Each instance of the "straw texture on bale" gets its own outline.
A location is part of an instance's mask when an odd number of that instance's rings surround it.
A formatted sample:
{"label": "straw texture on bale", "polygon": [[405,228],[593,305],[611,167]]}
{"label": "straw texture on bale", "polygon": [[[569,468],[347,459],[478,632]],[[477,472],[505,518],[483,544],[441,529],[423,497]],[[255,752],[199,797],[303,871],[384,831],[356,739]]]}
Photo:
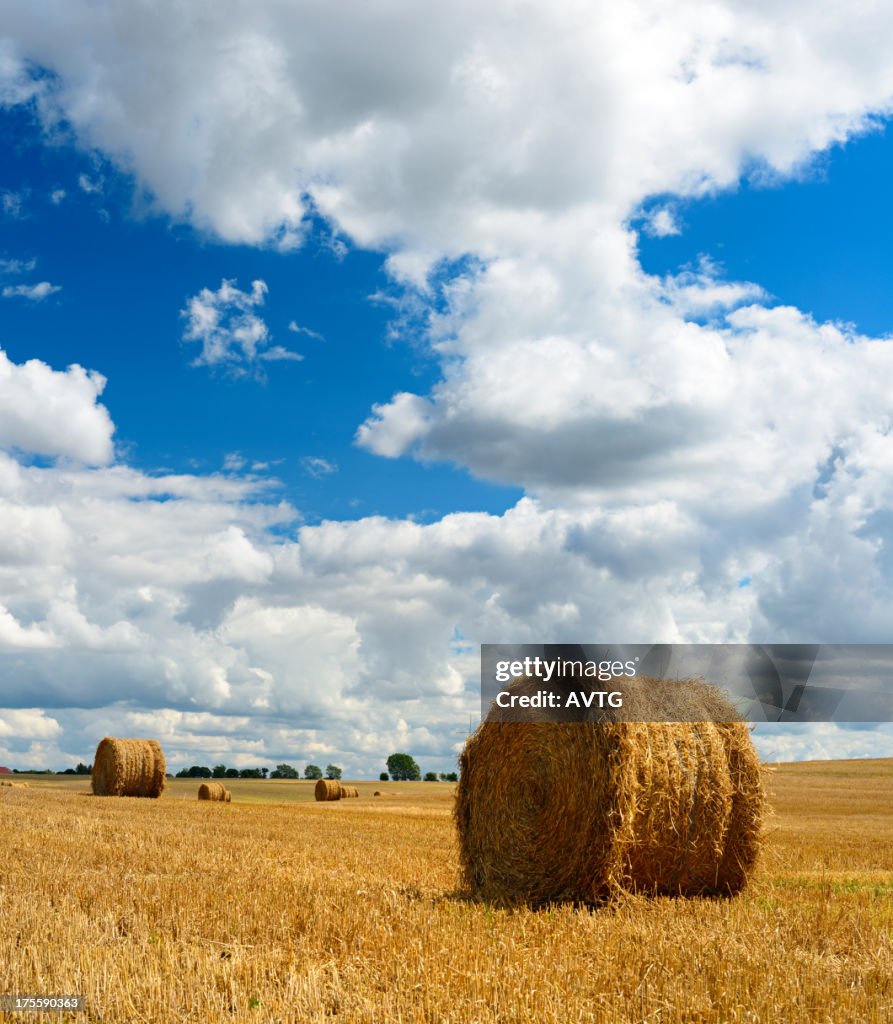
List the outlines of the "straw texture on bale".
{"label": "straw texture on bale", "polygon": [[28,782],[15,782],[7,780],[0,780],[0,786],[10,787],[15,788],[28,788]]}
{"label": "straw texture on bale", "polygon": [[315,797],[316,801],[336,801],[342,798],[342,787],[338,781],[326,779],[319,779],[316,784],[315,789]]}
{"label": "straw texture on bale", "polygon": [[344,799],[349,798],[358,797],[359,793],[357,787],[345,786],[339,783],[340,789],[340,798]]}
{"label": "straw texture on bale", "polygon": [[199,786],[198,793],[198,800],[204,800],[222,802],[231,802],[231,793],[222,783],[213,782],[209,783],[203,783]]}
{"label": "straw texture on bale", "polygon": [[162,749],[157,741],[145,739],[120,739],[106,737],[98,744],[92,771],[92,790],[95,795],[106,796],[160,797],[165,787],[166,762]]}
{"label": "straw texture on bale", "polygon": [[373,796],[375,797],[379,797],[383,796],[382,792],[380,791],[374,791]]}
{"label": "straw texture on bale", "polygon": [[[543,721],[540,712],[521,712],[514,721],[493,721],[493,712],[468,741],[463,752],[455,813],[464,883],[477,897],[514,902],[597,901],[624,891],[676,895],[732,895],[744,888],[759,853],[765,799],[760,765],[746,724],[717,689],[695,679],[678,683],[640,678],[623,680],[624,709],[588,712],[582,721]],[[535,692],[540,682],[522,681],[515,692]]]}

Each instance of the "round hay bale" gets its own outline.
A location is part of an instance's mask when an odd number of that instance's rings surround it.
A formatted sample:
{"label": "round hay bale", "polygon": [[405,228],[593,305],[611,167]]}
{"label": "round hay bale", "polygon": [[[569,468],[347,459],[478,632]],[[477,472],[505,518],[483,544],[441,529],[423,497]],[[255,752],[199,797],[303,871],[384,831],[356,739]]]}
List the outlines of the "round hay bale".
{"label": "round hay bale", "polygon": [[359,798],[359,792],[357,787],[348,787],[348,796],[354,798]]}
{"label": "round hay bale", "polygon": [[140,739],[119,739],[105,736],[99,743],[94,760],[91,780],[93,794],[101,796],[127,796],[159,798],[165,787],[165,758],[160,744],[156,740]]}
{"label": "round hay bale", "polygon": [[382,792],[380,791],[374,791],[373,796],[375,797],[379,797],[383,796]]}
{"label": "round hay bale", "polygon": [[347,798],[352,795],[349,788],[339,783],[339,795],[341,799]]}
{"label": "round hay bale", "polygon": [[317,781],[314,792],[316,801],[320,802],[325,801],[335,801],[341,799],[342,795],[342,786],[335,780],[321,779]]}
{"label": "round hay bale", "polygon": [[[468,740],[463,751],[455,812],[464,885],[475,895],[489,899],[541,903],[564,900],[597,901],[623,891],[679,895],[735,894],[745,886],[759,852],[765,799],[760,765],[747,727],[734,708],[715,688],[694,679],[678,683],[640,678],[623,681],[624,709],[589,712],[583,721],[536,721],[537,713],[522,713],[517,721],[493,721],[493,713]],[[624,721],[619,718],[668,718],[672,708],[683,721]],[[532,692],[542,684],[523,680],[521,686]]]}
{"label": "round hay bale", "polygon": [[231,802],[231,794],[222,783],[212,782],[209,783],[205,782],[200,785],[198,791],[198,799],[219,802]]}

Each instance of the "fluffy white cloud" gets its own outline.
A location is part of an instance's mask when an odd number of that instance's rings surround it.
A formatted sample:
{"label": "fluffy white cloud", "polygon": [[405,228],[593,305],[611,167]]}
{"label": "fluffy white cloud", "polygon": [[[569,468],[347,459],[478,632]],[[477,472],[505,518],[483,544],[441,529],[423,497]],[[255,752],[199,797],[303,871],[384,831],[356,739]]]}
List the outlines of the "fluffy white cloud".
{"label": "fluffy white cloud", "polygon": [[[890,111],[890,6],[803,3],[558,3],[340,4],[158,3],[143,5],[5,1],[0,94],[6,102],[34,102],[47,126],[65,118],[79,140],[131,172],[159,209],[227,241],[288,247],[300,244],[309,207],[327,217],[334,235],[382,251],[444,373],[429,395],[384,395],[356,436],[373,453],[454,461],[481,476],[524,486],[530,495],[503,516],[454,514],[428,526],[375,519],[302,528],[295,539],[280,538],[292,511],[249,494],[259,483],[224,477],[149,478],[122,467],[94,471],[29,468],[0,459],[0,511],[18,567],[0,572],[7,656],[18,659],[26,637],[30,656],[10,678],[20,704],[39,692],[62,707],[86,708],[119,699],[167,713],[251,717],[255,755],[322,749],[370,768],[393,743],[444,758],[474,709],[472,644],[607,635],[628,640],[885,640],[893,607],[893,562],[888,558],[893,364],[887,344],[767,303],[758,283],[727,282],[709,265],[668,280],[649,279],[639,266],[632,222],[652,194],[695,196],[735,184],[748,165],[781,176]],[[79,369],[11,368],[0,363],[0,444],[104,464],[111,455],[111,424],[97,400],[103,380]],[[245,293],[227,281],[190,298],[185,337],[202,345],[198,362],[236,368],[297,355],[268,342],[262,281]],[[36,404],[53,388],[76,395],[75,429],[41,428]],[[183,752],[213,748],[196,723],[178,719]],[[658,234],[675,228],[668,205],[649,222]],[[53,72],[34,80],[27,60]],[[29,541],[31,519],[47,543]]]}
{"label": "fluffy white cloud", "polygon": [[53,285],[49,282],[43,281],[32,285],[26,284],[10,285],[2,287],[3,298],[22,297],[32,301],[40,301],[61,290],[61,286]]}
{"label": "fluffy white cloud", "polygon": [[279,346],[268,346],[270,335],[266,323],[253,311],[264,304],[268,288],[263,280],[253,280],[250,292],[241,291],[233,281],[223,280],[219,289],[215,291],[205,288],[189,299],[181,314],[186,320],[184,340],[201,342],[202,350],[192,365],[224,365],[233,372],[244,373],[246,368],[260,361],[301,360],[303,356]]}
{"label": "fluffy white cloud", "polygon": [[0,448],[17,448],[25,452],[53,456],[65,456],[96,465],[108,463],[113,455],[112,435],[114,428],[107,411],[98,401],[106,382],[101,374],[85,370],[76,364],[58,372],[39,360],[31,360],[21,365],[14,364],[0,349]]}
{"label": "fluffy white cloud", "polygon": [[301,463],[305,473],[315,478],[321,478],[335,473],[339,470],[337,464],[320,456],[306,456],[302,458]]}
{"label": "fluffy white cloud", "polygon": [[[171,0],[140,9],[136,32],[131,6],[117,3],[99,13],[87,0],[18,4],[4,0],[6,95],[36,97],[47,122],[64,116],[85,145],[99,148],[137,176],[162,208],[234,242],[296,244],[309,198],[363,246],[398,239],[421,251],[504,251],[524,210],[550,214],[595,203],[623,213],[647,194],[669,191],[693,194],[735,182],[743,161],[761,160],[783,174],[813,153],[865,125],[872,112],[888,108],[892,90],[885,41],[893,25],[890,7],[871,3],[855,20],[846,5],[826,5],[820,14],[800,0],[743,6],[720,0],[627,6],[566,0],[549,4],[463,1],[421,9],[406,0],[372,8],[358,0],[331,9],[309,0],[286,4],[196,3],[186,10]],[[22,72],[22,59],[50,68],[57,77],[34,84]]]}

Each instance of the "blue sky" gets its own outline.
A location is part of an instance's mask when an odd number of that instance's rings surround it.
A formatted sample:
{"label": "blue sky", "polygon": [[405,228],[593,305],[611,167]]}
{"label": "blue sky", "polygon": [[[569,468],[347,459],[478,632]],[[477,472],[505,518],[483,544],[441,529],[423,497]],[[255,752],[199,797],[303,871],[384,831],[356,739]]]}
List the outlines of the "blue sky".
{"label": "blue sky", "polygon": [[[378,459],[353,446],[354,433],[373,405],[398,389],[429,388],[437,378],[437,363],[414,341],[412,329],[390,336],[400,326],[399,292],[383,273],[383,255],[333,243],[332,231],[318,220],[310,222],[304,247],[286,254],[263,248],[221,244],[212,237],[141,208],[131,176],[64,141],[48,143],[33,110],[17,107],[3,112],[3,189],[22,205],[4,220],[4,251],[8,260],[37,261],[32,272],[4,276],[7,287],[37,277],[61,288],[45,300],[8,299],[0,310],[5,350],[17,362],[36,357],[61,368],[75,361],[102,373],[109,380],[103,396],[117,427],[115,439],[130,463],[147,471],[213,472],[239,454],[247,466],[267,462],[307,521],[375,514],[429,519],[455,510],[505,511],[522,492],[477,481],[459,468]],[[216,290],[224,278],[249,291],[251,280],[262,279],[269,290],[261,313],[274,339],[302,356],[236,379],[225,367],[212,369],[191,366],[201,348],[183,339],[186,299],[206,287]]]}
{"label": "blue sky", "polygon": [[[811,313],[818,320],[840,320],[854,324],[858,331],[878,336],[893,332],[890,267],[893,262],[893,199],[889,187],[893,163],[893,149],[887,124],[882,121],[847,143],[816,156],[791,180],[765,180],[757,173],[736,188],[708,198],[676,204],[680,233],[663,237],[643,234],[640,241],[641,264],[649,273],[673,273],[705,256],[718,263],[731,280],[756,280],[778,303],[789,304]],[[654,197],[650,205],[673,204],[673,197]]]}
{"label": "blue sky", "polygon": [[[0,227],[0,764],[59,767],[88,758],[102,734],[159,736],[173,764],[337,761],[349,775],[374,775],[394,749],[409,749],[426,768],[449,771],[478,704],[479,643],[888,642],[893,610],[890,257],[893,94],[886,51],[893,15],[876,9],[855,24],[844,4],[818,19],[791,0],[770,11],[715,1],[581,12],[571,3],[531,4],[520,19],[510,2],[371,8],[358,1],[335,13],[307,0],[290,5],[112,5],[101,18],[88,2],[0,4]],[[893,729],[760,727],[756,740],[767,759],[893,755]]]}

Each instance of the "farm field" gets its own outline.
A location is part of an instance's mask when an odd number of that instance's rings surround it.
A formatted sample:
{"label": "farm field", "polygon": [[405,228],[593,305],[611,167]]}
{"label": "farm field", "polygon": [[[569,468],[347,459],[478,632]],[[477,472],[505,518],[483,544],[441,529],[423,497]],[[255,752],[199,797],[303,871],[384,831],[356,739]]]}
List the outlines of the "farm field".
{"label": "farm field", "polygon": [[312,802],[312,782],[230,780],[233,804],[198,803],[197,780],[174,780],[160,800],[91,797],[87,777],[14,777],[29,788],[0,787],[0,993],[84,994],[86,1013],[6,1014],[2,1019],[163,1024],[237,1022],[491,1022],[705,1024],[732,1022],[887,1024],[893,1019],[893,760],[782,764],[768,778],[772,810],[766,849],[754,883],[734,900],[627,899],[601,908],[506,909],[468,901],[458,892],[451,784],[356,782],[361,799],[325,804]]}

